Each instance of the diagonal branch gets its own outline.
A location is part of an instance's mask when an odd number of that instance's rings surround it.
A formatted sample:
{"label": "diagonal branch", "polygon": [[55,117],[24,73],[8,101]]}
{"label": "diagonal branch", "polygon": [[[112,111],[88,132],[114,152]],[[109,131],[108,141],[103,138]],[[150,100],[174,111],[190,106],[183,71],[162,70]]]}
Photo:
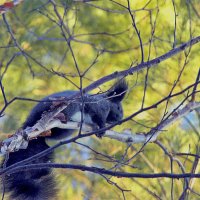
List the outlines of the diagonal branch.
{"label": "diagonal branch", "polygon": [[155,129],[152,129],[149,133],[145,134],[138,134],[130,133],[130,131],[126,131],[121,134],[114,131],[108,130],[104,136],[105,137],[106,137],[117,140],[122,142],[135,144],[137,143],[141,143],[152,142],[156,141],[156,140],[159,135],[159,134],[163,132],[162,130],[166,129],[168,126],[172,124],[179,119],[186,115],[190,112],[198,108],[200,108],[200,102],[190,102],[183,108],[176,111],[171,117],[164,121],[160,123],[158,127],[157,126],[155,131]]}
{"label": "diagonal branch", "polygon": [[140,71],[146,68],[148,68],[153,67],[171,57],[183,51],[188,47],[190,47],[200,42],[200,36],[199,36],[192,39],[187,42],[182,44],[176,48],[175,48],[160,56],[156,58],[146,62],[144,62],[138,65],[132,67],[126,70],[121,71],[117,71],[102,78],[94,82],[85,88],[84,87],[83,92],[87,92],[96,88],[102,84],[108,81],[121,77],[125,77],[132,74]]}

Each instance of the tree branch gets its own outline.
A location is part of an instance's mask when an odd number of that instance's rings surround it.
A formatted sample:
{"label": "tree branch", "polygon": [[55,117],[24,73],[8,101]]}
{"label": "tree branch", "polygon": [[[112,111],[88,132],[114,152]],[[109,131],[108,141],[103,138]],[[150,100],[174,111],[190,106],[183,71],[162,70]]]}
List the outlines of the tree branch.
{"label": "tree branch", "polygon": [[[72,122],[62,123],[59,119],[55,118],[57,114],[67,107],[67,104],[61,106],[57,108],[50,112],[43,114],[42,118],[32,127],[28,127],[24,130],[18,130],[13,136],[9,138],[4,140],[1,144],[1,154],[4,154],[8,152],[16,151],[20,149],[27,148],[28,142],[30,139],[34,139],[42,133],[56,127],[64,129],[71,129],[80,130],[80,123]],[[154,142],[162,131],[164,129],[171,124],[187,114],[195,109],[200,108],[200,102],[190,102],[184,107],[174,112],[172,116],[166,120],[160,123],[157,128],[152,130],[146,134],[136,133],[132,133],[126,130],[121,133],[116,132],[112,130],[106,130],[104,137],[106,137],[117,140],[121,142],[132,144],[141,143]],[[82,132],[91,132],[95,128],[86,124],[82,124],[81,129]]]}
{"label": "tree branch", "polygon": [[121,77],[125,77],[128,75],[132,75],[132,74],[140,71],[146,68],[149,68],[154,66],[175,55],[183,51],[188,47],[190,47],[200,42],[200,36],[199,36],[192,39],[187,42],[182,44],[176,48],[175,48],[160,56],[156,58],[146,62],[144,62],[138,65],[134,66],[133,66],[127,70],[119,71],[117,71],[113,73],[103,77],[96,81],[91,84],[85,88],[83,90],[84,93],[89,92],[89,91],[94,89],[101,85],[101,84],[114,79]]}
{"label": "tree branch", "polygon": [[167,173],[155,173],[151,174],[139,173],[131,173],[115,171],[107,170],[103,168],[93,167],[94,166],[89,167],[84,165],[70,164],[49,163],[42,163],[40,164],[32,164],[20,166],[8,170],[7,168],[0,171],[0,175],[16,173],[16,172],[33,170],[45,168],[53,168],[74,169],[91,172],[97,174],[101,174],[110,175],[119,178],[146,178],[144,179],[151,178],[159,178],[163,177],[168,178],[174,178],[178,179],[183,178],[200,178],[200,174],[190,173],[175,174]]}

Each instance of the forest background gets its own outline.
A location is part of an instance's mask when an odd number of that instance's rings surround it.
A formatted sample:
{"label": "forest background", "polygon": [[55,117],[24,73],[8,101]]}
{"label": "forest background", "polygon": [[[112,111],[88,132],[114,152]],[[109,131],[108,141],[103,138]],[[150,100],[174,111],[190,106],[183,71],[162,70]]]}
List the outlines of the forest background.
{"label": "forest background", "polygon": [[[179,47],[179,46],[200,36],[200,4],[198,0],[144,0],[140,1],[122,0],[77,1],[65,0],[25,0],[19,5],[0,16],[0,77],[2,87],[8,100],[19,97],[39,100],[43,97],[55,92],[67,90],[78,90],[87,86],[107,75],[129,69],[142,63],[148,62]],[[56,149],[56,162],[63,163],[82,164],[86,166],[94,166],[115,171],[145,174],[146,173],[199,173],[200,169],[199,159],[200,119],[200,107],[179,119],[162,131],[155,142],[146,144],[141,151],[142,144],[128,144],[107,138],[98,139],[95,135],[78,140],[81,144],[71,143]],[[199,87],[200,74],[199,69],[200,46],[198,38],[196,43],[183,48],[176,54],[172,54],[166,59],[162,59],[151,67],[147,67],[132,73],[124,74],[129,85],[128,94],[123,102],[124,118],[128,117],[142,108],[151,106],[151,109],[145,110],[123,123],[112,129],[118,132],[122,132],[126,129],[131,129],[131,133],[147,133],[167,118],[173,115],[178,109],[192,101],[200,102]],[[59,190],[59,199],[110,199],[181,199],[184,195],[185,199],[196,199],[200,198],[199,188],[200,180],[190,178],[186,179],[162,178],[120,178],[71,169],[54,169]],[[3,93],[0,97],[0,104],[3,111],[0,120],[0,136],[2,141],[7,135],[15,132],[23,123],[35,102],[26,100],[17,100],[5,107]],[[101,86],[90,92],[94,94],[108,89],[116,79],[103,82]],[[157,106],[152,106],[167,96],[168,98]],[[172,98],[169,94],[175,94],[180,93]],[[1,5],[6,1],[0,1]]]}

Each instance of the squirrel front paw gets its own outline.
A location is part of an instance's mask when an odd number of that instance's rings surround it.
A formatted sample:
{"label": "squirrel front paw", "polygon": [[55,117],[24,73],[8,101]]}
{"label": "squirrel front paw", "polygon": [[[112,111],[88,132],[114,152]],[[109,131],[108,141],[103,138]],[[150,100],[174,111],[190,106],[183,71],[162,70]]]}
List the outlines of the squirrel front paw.
{"label": "squirrel front paw", "polygon": [[105,131],[101,132],[99,132],[95,134],[98,138],[102,138],[102,137],[105,133]]}

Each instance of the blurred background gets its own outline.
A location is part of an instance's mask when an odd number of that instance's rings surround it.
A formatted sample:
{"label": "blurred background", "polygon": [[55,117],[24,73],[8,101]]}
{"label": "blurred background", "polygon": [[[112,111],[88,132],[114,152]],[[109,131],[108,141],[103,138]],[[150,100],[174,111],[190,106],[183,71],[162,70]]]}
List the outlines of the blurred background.
{"label": "blurred background", "polygon": [[[58,0],[54,1],[42,0],[26,0],[5,14],[5,17],[0,16],[0,72],[1,80],[7,100],[17,97],[29,98],[38,100],[52,93],[67,90],[78,90],[80,86],[85,87],[102,77],[117,71],[125,70],[140,63],[143,55],[143,61],[146,62],[164,54],[195,37],[199,36],[200,30],[200,2],[196,0],[185,1],[179,0],[168,1],[164,0],[145,0],[141,1],[111,0],[88,1]],[[146,145],[142,152],[133,159],[126,166],[119,163],[130,158],[141,148],[142,144],[133,145],[127,149],[127,145],[107,138],[100,139],[93,137],[81,139],[80,142],[109,157],[98,154],[79,144],[69,144],[56,150],[56,162],[64,163],[83,164],[89,166],[96,166],[108,169],[113,168],[118,171],[140,173],[160,173],[164,172],[183,173],[175,158],[181,162],[186,172],[191,172],[196,162],[195,172],[199,173],[199,160],[195,161],[195,157],[175,154],[182,153],[199,154],[200,124],[200,110],[195,110],[166,129],[158,138],[160,143],[174,156],[174,160],[167,156],[159,145],[154,143]],[[173,180],[165,178],[153,179],[119,178],[107,176],[107,179],[97,174],[72,170],[54,169],[59,190],[59,199],[67,199],[76,200],[83,199],[106,200],[123,199],[122,191],[113,184],[109,184],[109,179],[125,190],[131,190],[123,193],[127,199],[177,199],[182,195],[184,184],[183,180]],[[126,78],[129,85],[129,91],[123,103],[124,111],[124,118],[134,113],[142,107],[151,106],[171,93],[174,94],[195,83],[199,67],[200,44],[197,44],[160,63],[149,69],[145,69],[137,73],[131,74]],[[119,132],[125,129],[131,129],[132,133],[143,132],[147,133],[154,127],[169,113],[180,104],[188,94],[188,90],[179,95],[164,102],[155,108],[146,111],[113,129]],[[18,100],[7,106],[0,119],[0,136],[1,140],[6,138],[8,134],[12,134],[21,126],[31,109],[36,103],[29,101],[22,101]],[[199,189],[200,179],[192,179],[190,183],[191,190],[188,191],[188,199],[199,199]],[[107,90],[114,82],[110,81],[90,92],[93,94]],[[0,97],[0,111],[4,106],[4,100],[1,92]],[[196,102],[200,99],[200,93],[196,93]],[[7,1],[0,1],[1,5]]]}

